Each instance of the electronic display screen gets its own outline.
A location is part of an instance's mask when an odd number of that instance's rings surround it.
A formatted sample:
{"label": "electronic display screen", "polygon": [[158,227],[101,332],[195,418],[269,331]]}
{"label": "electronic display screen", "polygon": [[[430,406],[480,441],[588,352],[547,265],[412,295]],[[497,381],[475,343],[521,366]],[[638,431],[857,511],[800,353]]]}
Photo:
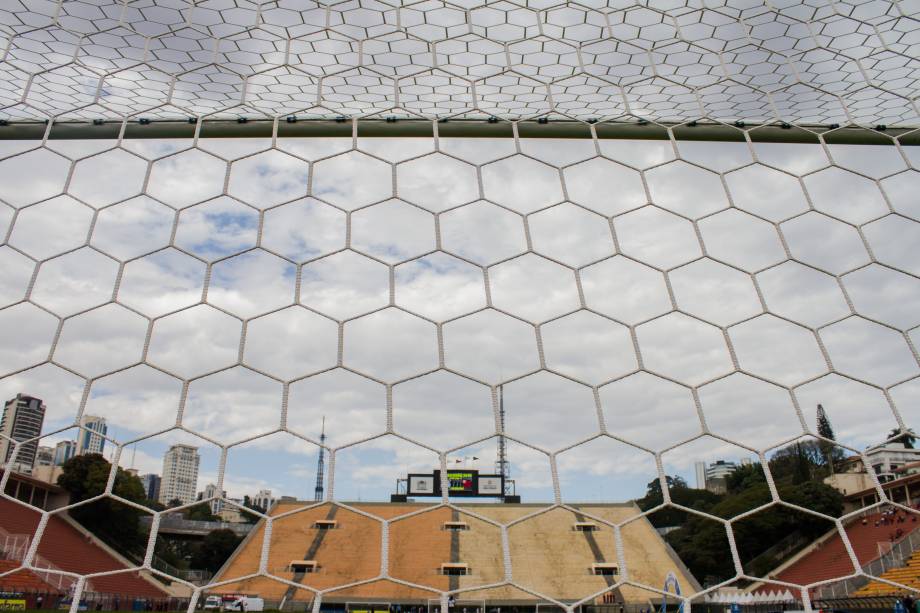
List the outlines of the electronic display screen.
{"label": "electronic display screen", "polygon": [[[504,490],[502,477],[498,475],[480,475],[478,470],[452,469],[445,472],[448,496],[473,497],[502,497]],[[432,473],[426,474],[408,474],[406,495],[422,497],[436,497],[442,495],[442,484],[441,471],[436,470]]]}
{"label": "electronic display screen", "polygon": [[457,494],[471,494],[476,492],[475,487],[475,481],[477,476],[477,471],[447,470],[448,492],[450,495]]}

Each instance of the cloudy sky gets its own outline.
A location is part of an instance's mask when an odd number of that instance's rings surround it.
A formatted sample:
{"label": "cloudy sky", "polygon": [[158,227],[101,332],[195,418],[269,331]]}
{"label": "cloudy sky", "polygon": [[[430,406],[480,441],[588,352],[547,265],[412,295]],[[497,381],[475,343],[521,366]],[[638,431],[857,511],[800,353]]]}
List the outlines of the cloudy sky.
{"label": "cloudy sky", "polygon": [[551,500],[554,485],[547,452],[555,452],[562,499],[618,501],[640,496],[657,473],[653,452],[661,452],[664,471],[693,480],[693,462],[750,457],[813,429],[817,403],[826,408],[840,442],[859,450],[879,441],[901,420],[910,428],[920,420],[920,266],[919,156],[911,148],[604,140],[495,139],[281,139],[274,143],[258,139],[94,141],[0,142],[0,394],[7,399],[21,392],[44,398],[48,408],[42,445],[76,436],[70,426],[81,413],[107,417],[113,442],[125,444],[121,465],[160,473],[163,453],[172,442],[191,442],[202,449],[201,487],[219,478],[222,445],[228,448],[223,484],[233,498],[269,487],[276,493],[312,498],[317,446],[322,417],[335,455],[335,497],[342,499],[385,499],[408,472],[433,470],[446,450],[449,465],[493,470],[499,397],[503,397],[513,476],[525,500]]}

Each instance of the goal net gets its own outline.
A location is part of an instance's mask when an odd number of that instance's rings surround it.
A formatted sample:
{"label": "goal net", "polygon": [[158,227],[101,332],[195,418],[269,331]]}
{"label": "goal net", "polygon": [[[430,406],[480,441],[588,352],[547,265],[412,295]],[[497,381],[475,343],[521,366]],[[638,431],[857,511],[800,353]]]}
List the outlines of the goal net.
{"label": "goal net", "polygon": [[684,603],[684,609],[793,602],[803,609],[853,598],[893,599],[918,587],[896,570],[909,565],[920,497],[920,455],[912,428],[920,415],[920,150],[916,14],[906,2],[796,3],[396,0],[9,0],[0,6],[0,386],[4,404],[0,435],[0,591],[29,608],[44,606],[193,609],[209,602],[357,610],[356,602],[387,602],[390,611],[420,611],[449,598],[472,611],[519,607],[641,612],[651,602]]}

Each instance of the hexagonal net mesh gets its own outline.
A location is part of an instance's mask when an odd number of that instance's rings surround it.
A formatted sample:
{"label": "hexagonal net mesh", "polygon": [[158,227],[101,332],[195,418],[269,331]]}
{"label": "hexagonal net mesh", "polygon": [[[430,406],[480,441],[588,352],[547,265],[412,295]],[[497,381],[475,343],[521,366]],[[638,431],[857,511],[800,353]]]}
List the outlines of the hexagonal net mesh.
{"label": "hexagonal net mesh", "polygon": [[[0,427],[0,605],[125,610],[219,608],[329,611],[551,609],[627,612],[749,606],[891,606],[894,597],[915,592],[920,457],[911,428],[920,406],[920,159],[916,147],[916,19],[906,3],[871,2],[824,5],[573,2],[142,0],[9,0],[0,7],[4,79],[0,94],[0,389],[6,402]],[[322,137],[296,131],[303,125],[325,125]]]}

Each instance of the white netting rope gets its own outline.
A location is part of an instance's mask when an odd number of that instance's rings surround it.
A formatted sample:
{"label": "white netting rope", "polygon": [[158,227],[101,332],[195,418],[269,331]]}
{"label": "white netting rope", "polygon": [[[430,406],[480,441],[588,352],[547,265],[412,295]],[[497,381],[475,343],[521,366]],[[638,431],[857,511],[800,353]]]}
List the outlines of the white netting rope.
{"label": "white netting rope", "polygon": [[0,104],[12,119],[60,118],[224,116],[306,114],[311,116],[360,115],[393,109],[427,117],[466,116],[530,117],[548,113],[584,120],[632,115],[660,121],[685,121],[709,116],[723,121],[917,125],[915,15],[904,2],[836,3],[818,7],[763,3],[660,6],[613,2],[432,2],[414,3],[360,2],[198,2],[176,1],[34,2],[15,0],[0,8],[5,88],[0,93]]}
{"label": "white netting rope", "polygon": [[[891,168],[876,173],[816,137],[811,154],[824,160],[802,171],[763,155],[744,128],[730,162],[696,153],[674,137],[645,162],[614,144],[591,138],[589,152],[556,161],[515,138],[511,148],[486,158],[431,139],[428,151],[387,156],[358,137],[358,121],[350,143],[301,143],[277,137],[239,152],[197,140],[149,145],[130,140],[68,148],[57,140],[10,144],[0,164],[2,250],[11,273],[0,322],[6,331],[22,327],[38,338],[39,350],[4,358],[0,376],[11,382],[49,364],[83,382],[74,424],[85,414],[96,382],[143,365],[182,383],[174,424],[221,449],[216,484],[221,492],[233,448],[281,432],[318,445],[316,434],[289,424],[291,386],[335,369],[385,386],[385,428],[344,445],[329,445],[327,501],[336,501],[337,459],[350,449],[387,435],[432,450],[443,472],[450,454],[482,440],[439,447],[418,434],[402,432],[394,418],[393,387],[442,370],[488,386],[495,426],[485,437],[499,435],[499,386],[545,372],[591,390],[595,432],[553,447],[509,432],[506,440],[547,457],[554,504],[504,525],[468,509],[442,503],[500,529],[506,584],[571,610],[576,606],[514,581],[509,528],[567,503],[558,459],[593,441],[618,441],[648,454],[669,504],[664,455],[704,435],[750,451],[761,460],[774,505],[781,502],[764,449],[709,424],[700,389],[738,373],[787,391],[799,429],[770,448],[813,433],[796,390],[831,373],[882,393],[897,428],[910,426],[892,392],[918,381],[917,322],[852,296],[856,273],[888,275],[896,287],[914,287],[920,275],[915,258],[920,225],[915,203],[918,157],[893,139],[883,154]],[[916,125],[914,22],[903,4],[878,2],[822,8],[614,6],[426,3],[422,5],[207,2],[32,2],[0,9],[5,34],[3,107],[9,120],[209,117],[358,116],[386,111],[430,118],[495,116],[513,120],[541,115],[586,120],[638,117],[667,122],[706,120],[803,124]],[[642,371],[690,390],[700,433],[658,447],[623,436],[604,413],[603,388]],[[185,423],[191,385],[240,366],[280,384],[278,419],[267,429],[239,425],[233,441]],[[294,308],[324,321],[332,358],[293,377],[246,353],[261,324]],[[572,371],[549,347],[546,330],[582,313],[593,323],[574,336],[586,340],[599,329],[616,325],[633,365],[595,380]],[[474,273],[478,303],[455,305],[449,291],[426,301],[401,282],[405,265],[437,254]],[[846,307],[817,322],[783,301],[770,274],[785,265],[833,284]],[[680,277],[696,263],[709,266],[702,279],[745,278],[757,300],[748,313],[700,312]],[[315,272],[324,262],[361,261],[353,276],[384,270],[384,298],[371,306],[327,303],[314,285],[341,279]],[[819,355],[821,366],[795,380],[741,344],[744,330],[766,340],[782,335]],[[201,272],[185,300],[164,306],[147,294],[170,280],[135,272],[168,250]],[[490,362],[464,344],[476,329],[528,350],[527,365],[495,373]],[[136,342],[135,355],[86,359],[79,324],[98,330],[116,319],[130,329],[111,336]],[[905,361],[893,377],[849,361],[838,332],[876,342]],[[720,355],[716,367],[695,372],[657,348],[684,334]],[[279,241],[277,214],[297,209],[326,214],[296,218],[323,246],[312,254]],[[610,298],[639,286],[666,306],[639,314]],[[388,570],[392,520],[381,520],[381,574],[352,585],[384,579],[425,590]],[[579,511],[615,531],[623,584],[664,595],[660,588],[631,581],[619,524]],[[367,355],[348,339],[368,334],[395,350],[401,365]],[[485,253],[490,224],[521,235],[520,244]],[[49,290],[47,279],[111,268],[106,278]],[[746,577],[730,527],[761,508],[729,519],[706,516],[725,525],[737,579]],[[536,282],[565,296],[547,307],[515,284]],[[264,285],[245,286],[231,267],[252,257]],[[169,424],[129,441],[114,439],[116,467],[133,444],[174,429]],[[258,572],[269,576],[271,527],[282,515],[268,522]],[[552,235],[588,229],[578,245],[553,245]],[[22,565],[33,569],[46,512]],[[145,215],[157,218],[155,244],[145,243],[150,227],[132,221]],[[702,200],[666,189],[707,184]],[[153,520],[144,567],[150,571],[159,520]],[[188,238],[189,219],[198,220],[212,236]],[[220,350],[184,344],[200,331]],[[320,590],[272,576],[300,590],[329,594],[346,586]],[[839,527],[854,567],[860,567],[838,518],[828,517]],[[777,200],[756,197],[744,189],[746,181]],[[175,358],[175,351],[195,354],[194,367]],[[773,256],[748,258],[766,244]],[[113,495],[114,467],[104,495]],[[378,521],[360,507],[342,507]],[[121,232],[133,246],[112,241]],[[77,576],[77,597],[88,579]],[[619,276],[631,282],[604,286]],[[265,302],[238,296],[273,296]]]}

